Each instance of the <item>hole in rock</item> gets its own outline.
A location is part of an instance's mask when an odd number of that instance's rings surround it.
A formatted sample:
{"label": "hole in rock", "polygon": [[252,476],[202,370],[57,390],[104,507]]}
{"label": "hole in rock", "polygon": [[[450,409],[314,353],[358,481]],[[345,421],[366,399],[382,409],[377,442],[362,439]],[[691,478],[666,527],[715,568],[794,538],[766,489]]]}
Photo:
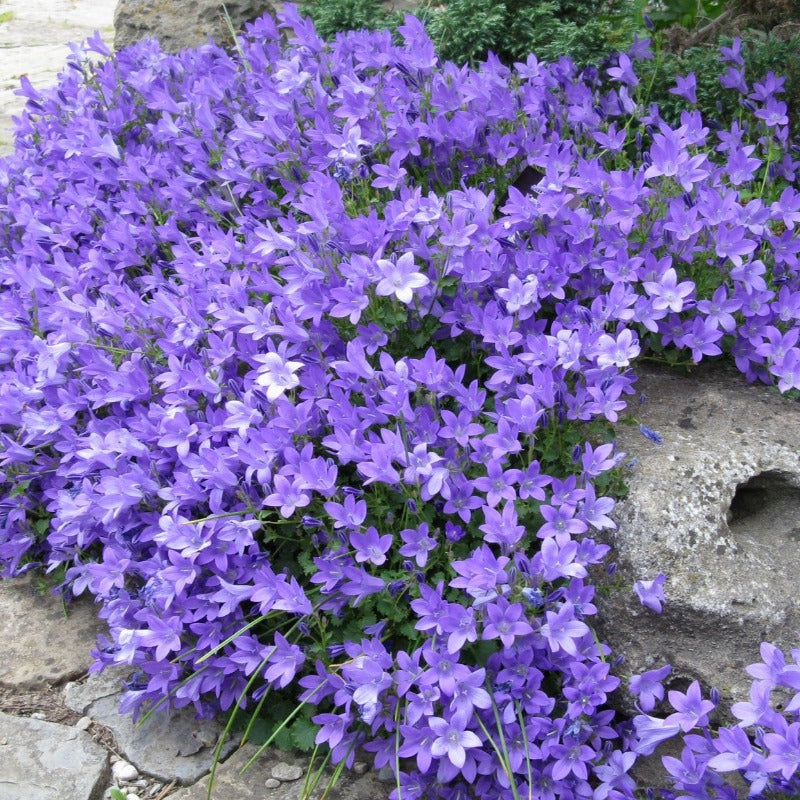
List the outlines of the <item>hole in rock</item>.
{"label": "hole in rock", "polygon": [[738,485],[726,517],[731,533],[764,542],[788,541],[800,541],[800,476],[778,471],[765,471]]}

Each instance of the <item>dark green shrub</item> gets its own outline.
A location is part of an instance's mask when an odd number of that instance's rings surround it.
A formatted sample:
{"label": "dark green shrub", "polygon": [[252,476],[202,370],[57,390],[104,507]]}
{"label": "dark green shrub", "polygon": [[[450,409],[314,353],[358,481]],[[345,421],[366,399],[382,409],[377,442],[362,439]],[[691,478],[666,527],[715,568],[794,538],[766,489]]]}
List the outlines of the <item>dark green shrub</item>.
{"label": "dark green shrub", "polygon": [[[692,72],[696,75],[698,107],[706,120],[714,120],[725,126],[741,114],[740,95],[734,90],[721,88],[718,78],[725,70],[719,59],[718,44],[731,44],[728,39],[717,43],[690,48],[680,54],[664,52],[655,60],[644,64],[639,68],[643,84],[652,86],[648,100],[659,104],[661,115],[670,123],[678,122],[683,101],[668,91],[674,86],[676,76]],[[788,104],[793,133],[800,133],[800,119],[797,111],[800,107],[800,61],[796,58],[800,48],[800,36],[784,41],[774,36],[751,31],[744,37],[743,54],[745,62],[745,76],[751,85],[770,71],[785,77],[785,93],[780,97]]]}
{"label": "dark green shrub", "polygon": [[[625,48],[630,41],[640,15],[634,10],[641,5],[641,0],[607,0],[598,3],[587,0],[449,0],[440,6],[422,2],[415,12],[424,21],[441,57],[459,63],[482,61],[490,50],[506,63],[525,60],[531,51],[544,60],[554,60],[566,54],[580,64],[598,63],[613,51]],[[306,0],[301,9],[313,18],[318,32],[328,39],[340,31],[382,27],[394,28],[403,15],[381,4],[367,0]]]}

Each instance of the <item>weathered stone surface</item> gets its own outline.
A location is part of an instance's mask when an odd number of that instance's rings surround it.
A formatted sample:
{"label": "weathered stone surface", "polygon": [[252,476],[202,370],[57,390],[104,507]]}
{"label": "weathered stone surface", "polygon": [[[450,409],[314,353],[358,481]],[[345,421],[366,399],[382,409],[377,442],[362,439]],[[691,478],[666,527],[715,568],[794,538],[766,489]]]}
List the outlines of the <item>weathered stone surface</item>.
{"label": "weathered stone surface", "polygon": [[116,0],[3,0],[0,9],[4,16],[0,18],[0,156],[12,149],[12,117],[19,116],[27,99],[17,93],[20,85],[20,76],[24,73],[37,89],[43,89],[55,83],[57,74],[64,70],[70,50],[68,43],[83,41],[98,29],[104,40],[110,44],[113,38],[113,12]]}
{"label": "weathered stone surface", "polygon": [[65,607],[59,598],[37,593],[30,576],[0,582],[0,685],[23,688],[57,684],[85,673],[92,662],[90,651],[94,647],[97,634],[104,629],[97,617],[97,610],[90,602],[80,599]]}
{"label": "weathered stone surface", "polygon": [[[230,33],[223,17],[222,0],[119,0],[114,15],[115,37],[114,44],[116,50],[148,38],[157,38],[166,51],[175,52],[205,43],[210,35],[218,44],[227,45],[232,44]],[[226,0],[224,4],[236,31],[245,24],[273,10],[273,5],[267,0]]]}
{"label": "weathered stone surface", "polygon": [[[696,368],[689,377],[666,371],[647,371],[635,387],[650,399],[636,411],[641,422],[663,435],[664,445],[655,445],[636,430],[619,426],[619,448],[638,461],[629,479],[630,495],[615,511],[619,529],[610,536],[620,568],[609,582],[622,587],[599,595],[601,633],[617,654],[623,654],[630,674],[672,663],[672,683],[681,688],[694,678],[721,690],[724,706],[732,700],[747,699],[750,680],[743,667],[759,659],[759,643],[767,640],[783,646],[796,646],[796,633],[800,628],[800,600],[796,577],[800,568],[800,404],[780,396],[774,388],[750,384],[730,366],[711,364]],[[665,573],[667,603],[661,616],[642,607],[631,589],[636,579],[653,579],[660,572]]]}
{"label": "weathered stone surface", "polygon": [[[242,776],[241,770],[258,749],[249,744],[238,750],[226,761],[218,766],[213,785],[212,800],[300,800],[306,781],[302,779],[287,783],[280,783],[276,788],[270,780],[273,766],[281,762],[297,766],[306,774],[308,765],[307,759],[269,747]],[[326,800],[386,800],[392,787],[380,783],[374,771],[358,776],[348,772],[343,772],[333,788],[326,796]],[[181,790],[169,800],[206,800],[208,791],[208,777],[192,786]],[[311,797],[320,799],[327,786],[327,781],[324,777]]]}
{"label": "weathered stone surface", "polygon": [[100,800],[108,779],[108,761],[106,751],[85,732],[52,723],[8,715],[0,712],[0,800]]}
{"label": "weathered stone surface", "polygon": [[[223,727],[218,721],[195,719],[193,710],[185,708],[170,712],[157,711],[140,725],[135,725],[129,715],[119,713],[122,680],[129,670],[117,669],[91,676],[82,684],[67,684],[64,693],[64,703],[71,709],[87,716],[112,730],[116,739],[120,753],[141,772],[165,782],[176,781],[182,784],[192,783],[209,771],[212,765],[214,749]],[[223,749],[223,755],[229,754],[235,747],[234,742],[227,742]]]}

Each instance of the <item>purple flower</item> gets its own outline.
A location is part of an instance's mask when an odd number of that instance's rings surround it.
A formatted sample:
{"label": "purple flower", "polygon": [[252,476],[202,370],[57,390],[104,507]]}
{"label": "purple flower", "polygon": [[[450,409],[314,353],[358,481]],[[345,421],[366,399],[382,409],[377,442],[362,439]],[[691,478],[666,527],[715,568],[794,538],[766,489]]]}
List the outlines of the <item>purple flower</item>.
{"label": "purple flower", "polygon": [[274,640],[275,644],[269,656],[268,664],[264,671],[264,677],[269,681],[276,684],[280,688],[286,687],[294,678],[298,669],[303,663],[305,658],[300,647],[290,643],[281,634],[276,632]]}
{"label": "purple flower", "polygon": [[383,259],[379,259],[376,263],[381,276],[376,286],[376,293],[380,296],[389,296],[393,295],[401,302],[409,304],[413,298],[414,290],[428,285],[430,281],[428,277],[415,269],[414,256],[412,252],[406,252],[395,261]]}
{"label": "purple flower", "polygon": [[676,76],[676,86],[670,89],[669,92],[683,98],[693,104],[697,103],[696,88],[697,88],[696,77],[694,73],[690,73],[686,76]]}
{"label": "purple flower", "polygon": [[671,665],[666,665],[663,667],[632,676],[629,681],[630,691],[637,697],[639,706],[643,712],[649,712],[653,710],[657,702],[664,699],[664,693],[663,680],[671,673]]}
{"label": "purple flower", "polygon": [[634,590],[639,599],[642,604],[659,615],[662,610],[662,605],[665,601],[663,588],[666,581],[666,576],[661,572],[657,577],[651,580],[640,580],[635,582],[634,586]]}
{"label": "purple flower", "polygon": [[427,722],[434,735],[434,739],[431,745],[430,750],[433,756],[438,757],[446,756],[453,765],[459,769],[465,766],[467,748],[481,747],[481,739],[472,731],[466,730],[464,724],[459,725],[454,718],[449,721],[438,717],[430,717]]}
{"label": "purple flower", "polygon": [[264,365],[259,368],[255,383],[259,386],[266,387],[267,400],[274,401],[288,390],[299,385],[300,379],[295,373],[303,366],[301,362],[289,360],[285,360],[277,353],[271,352],[261,356],[255,356],[256,360]]}
{"label": "purple flower", "polygon": [[662,445],[664,441],[662,436],[657,432],[641,423],[639,429],[640,433],[648,439],[658,445]]}
{"label": "purple flower", "polygon": [[393,538],[391,534],[380,535],[376,528],[370,526],[364,533],[354,531],[349,534],[350,541],[355,550],[355,558],[358,563],[368,562],[380,566],[387,561],[386,555],[392,544]]}
{"label": "purple flower", "polygon": [[557,612],[549,611],[545,612],[546,623],[541,626],[541,632],[554,652],[561,650],[573,656],[577,655],[577,642],[590,631],[588,626],[575,618],[575,609],[572,603],[565,601]]}
{"label": "purple flower", "polygon": [[772,733],[765,733],[764,741],[770,752],[764,762],[764,768],[768,771],[780,771],[785,781],[789,780],[796,772],[800,763],[800,723],[794,722],[788,725],[784,724],[780,726],[782,730]]}
{"label": "purple flower", "polygon": [[518,603],[510,603],[503,597],[499,597],[487,605],[485,611],[487,619],[484,625],[482,639],[488,639],[499,638],[504,647],[511,647],[514,643],[516,637],[525,636],[534,630],[524,617],[525,611],[524,606]]}
{"label": "purple flower", "polygon": [[400,536],[405,543],[399,550],[400,554],[414,558],[419,567],[425,567],[428,560],[428,554],[437,547],[435,539],[431,538],[429,534],[429,527],[427,523],[422,523],[417,529],[405,529],[400,531]]}
{"label": "purple flower", "polygon": [[633,720],[636,736],[636,743],[632,749],[639,755],[651,755],[660,743],[677,735],[683,729],[677,723],[646,715],[637,715]]}
{"label": "purple flower", "polygon": [[722,772],[737,770],[744,770],[753,760],[756,755],[751,742],[744,730],[740,727],[733,727],[729,728],[720,728],[718,732],[718,738],[714,739],[713,744],[718,754],[710,759],[708,764],[712,769]]}
{"label": "purple flower", "polygon": [[697,726],[703,727],[707,722],[707,714],[714,709],[714,704],[708,700],[703,700],[698,681],[693,681],[685,694],[676,690],[668,691],[668,700],[676,712],[666,718],[665,722],[669,725],[678,725],[682,731],[686,732]]}

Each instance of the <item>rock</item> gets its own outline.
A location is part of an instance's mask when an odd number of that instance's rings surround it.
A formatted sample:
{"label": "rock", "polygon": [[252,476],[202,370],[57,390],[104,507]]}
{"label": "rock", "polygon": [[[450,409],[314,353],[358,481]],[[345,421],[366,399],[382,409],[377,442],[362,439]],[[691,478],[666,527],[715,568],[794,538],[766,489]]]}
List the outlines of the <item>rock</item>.
{"label": "rock", "polygon": [[6,744],[0,746],[0,800],[96,800],[100,800],[108,778],[107,752],[86,733],[73,728],[47,722],[11,716],[0,712],[0,742],[6,739]]}
{"label": "rock", "polygon": [[271,768],[271,776],[276,779],[282,782],[290,782],[298,780],[303,776],[303,770],[299,765],[283,762],[279,762]]}
{"label": "rock", "polygon": [[112,771],[112,776],[115,781],[119,783],[125,782],[130,783],[135,782],[139,776],[139,773],[135,766],[123,760],[119,760],[113,764]]}
{"label": "rock", "polygon": [[64,607],[60,599],[50,594],[37,594],[31,575],[20,578],[0,581],[0,685],[21,688],[39,688],[48,684],[58,684],[84,674],[93,661],[90,653],[98,634],[105,628],[97,618],[95,606],[81,598]]}
{"label": "rock", "polygon": [[353,765],[353,772],[358,775],[362,775],[366,773],[368,766],[366,762],[360,761],[356,761]]}
{"label": "rock", "polygon": [[[618,528],[609,538],[619,569],[597,595],[599,633],[625,661],[622,671],[628,675],[672,663],[671,686],[683,689],[694,678],[721,691],[723,714],[732,701],[748,700],[750,679],[743,668],[759,659],[759,643],[767,640],[784,647],[795,647],[800,626],[800,598],[796,583],[800,558],[800,404],[780,396],[774,388],[750,384],[729,365],[714,363],[695,368],[689,377],[664,370],[646,371],[635,387],[650,399],[636,411],[641,422],[664,437],[659,447],[636,430],[618,426],[618,447],[638,463],[629,475],[629,496],[614,510]],[[661,571],[667,576],[664,611],[660,616],[642,607],[632,589],[635,579],[654,579]],[[632,711],[632,699],[622,703]]]}
{"label": "rock", "polygon": [[[195,719],[193,711],[188,707],[170,712],[156,711],[141,725],[134,724],[129,715],[119,713],[122,680],[129,670],[112,669],[98,675],[92,674],[84,684],[68,684],[64,691],[64,703],[70,708],[109,728],[113,733],[120,751],[139,771],[166,783],[175,780],[183,784],[193,783],[211,769],[216,742],[223,729],[219,721]],[[229,740],[222,748],[223,758],[233,751],[235,743]]]}
{"label": "rock", "polygon": [[271,777],[266,779],[264,785],[266,789],[273,789],[277,788],[281,785],[281,781],[275,778]]}
{"label": "rock", "polygon": [[[63,691],[64,704],[73,711],[85,715],[93,703],[104,697],[118,696],[122,690],[124,682],[131,670],[119,667],[115,668],[111,667],[100,673],[92,673],[83,682],[70,682],[65,685]],[[116,759],[112,755],[112,762]]]}
{"label": "rock", "polygon": [[[264,800],[267,781],[272,777],[272,770],[279,762],[299,768],[301,774],[313,773],[316,769],[310,770],[307,760],[293,754],[282,752],[274,748],[267,748],[244,773],[240,774],[242,769],[258,749],[248,744],[237,751],[226,761],[218,766],[213,784],[211,796],[216,800]],[[361,777],[345,771],[340,776],[333,790],[325,796],[330,800],[381,800],[387,797],[390,790],[385,784],[379,783],[374,772],[368,772]],[[170,796],[169,800],[208,800],[208,777],[203,780]],[[284,800],[301,800],[306,780],[295,780],[280,785],[274,796]],[[331,773],[327,771],[310,797],[314,800],[320,800],[327,788]]]}
{"label": "rock", "polygon": [[88,730],[92,723],[91,717],[83,716],[76,722],[74,727],[78,729],[83,731]]}
{"label": "rock", "polygon": [[20,114],[27,99],[17,93],[20,82],[20,74],[24,73],[36,88],[41,89],[55,83],[57,74],[64,69],[70,50],[68,42],[81,42],[98,29],[104,40],[110,44],[113,38],[113,15],[115,0],[42,0],[26,3],[22,0],[5,1],[0,6],[4,15],[0,24],[0,154],[5,155],[12,149],[12,118]]}
{"label": "rock", "polygon": [[[232,45],[231,35],[223,17],[221,0],[118,0],[114,16],[115,36],[114,45],[117,50],[148,38],[157,38],[165,51],[176,52],[205,43],[210,35],[219,44]],[[274,10],[269,0],[226,0],[225,4],[235,30],[240,30],[244,24]]]}

